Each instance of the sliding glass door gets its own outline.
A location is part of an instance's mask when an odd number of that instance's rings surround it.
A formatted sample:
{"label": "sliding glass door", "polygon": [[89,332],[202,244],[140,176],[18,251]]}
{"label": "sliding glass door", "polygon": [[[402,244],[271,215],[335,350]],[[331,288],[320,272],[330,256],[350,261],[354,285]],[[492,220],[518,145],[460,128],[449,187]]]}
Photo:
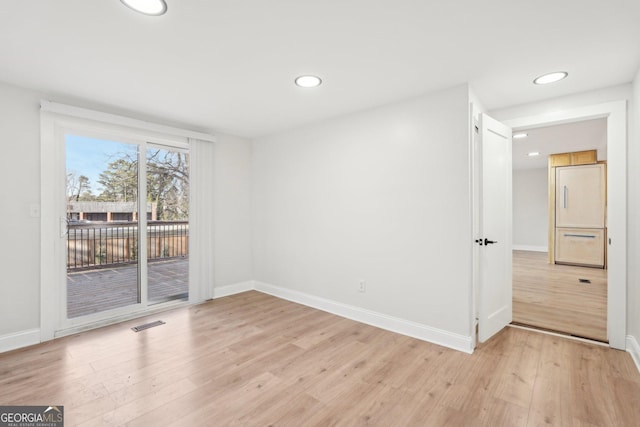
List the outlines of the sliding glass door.
{"label": "sliding glass door", "polygon": [[148,299],[150,304],[176,299],[188,299],[189,197],[189,156],[187,151],[176,148],[151,146],[146,149],[146,196],[151,212],[147,217],[147,245]]}
{"label": "sliding glass door", "polygon": [[98,138],[79,133],[65,133],[66,191],[66,318],[71,319],[89,316],[94,320],[129,311],[144,310],[147,306],[171,300],[188,299],[189,221],[189,158],[187,148],[152,144],[145,141],[122,141],[117,138]]}

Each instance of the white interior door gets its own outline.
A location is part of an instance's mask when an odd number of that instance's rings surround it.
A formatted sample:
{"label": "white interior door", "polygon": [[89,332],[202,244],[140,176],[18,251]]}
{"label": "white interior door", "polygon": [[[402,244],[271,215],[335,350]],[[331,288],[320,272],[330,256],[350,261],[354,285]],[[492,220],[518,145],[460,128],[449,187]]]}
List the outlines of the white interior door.
{"label": "white interior door", "polygon": [[511,152],[512,132],[510,128],[486,115],[481,113],[479,124],[476,152],[479,157],[477,163],[479,184],[476,188],[478,192],[479,218],[476,255],[479,259],[477,263],[478,269],[478,341],[484,342],[512,321],[512,243],[511,239],[512,217],[512,161]]}

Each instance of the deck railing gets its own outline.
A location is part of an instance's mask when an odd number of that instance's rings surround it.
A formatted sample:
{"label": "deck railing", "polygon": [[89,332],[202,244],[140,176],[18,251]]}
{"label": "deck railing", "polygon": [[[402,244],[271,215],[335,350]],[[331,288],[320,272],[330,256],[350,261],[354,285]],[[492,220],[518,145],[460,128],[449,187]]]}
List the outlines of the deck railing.
{"label": "deck railing", "polygon": [[[68,224],[67,245],[67,271],[76,271],[82,269],[105,268],[120,264],[129,264],[136,263],[138,259],[138,222],[91,222],[89,223],[72,223]],[[188,221],[147,221],[147,259],[150,261],[188,256],[189,230]]]}

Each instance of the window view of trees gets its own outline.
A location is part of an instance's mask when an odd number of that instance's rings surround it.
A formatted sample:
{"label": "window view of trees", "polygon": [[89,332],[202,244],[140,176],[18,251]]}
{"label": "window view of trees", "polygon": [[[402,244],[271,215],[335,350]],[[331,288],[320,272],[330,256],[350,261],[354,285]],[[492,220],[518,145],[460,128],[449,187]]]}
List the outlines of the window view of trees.
{"label": "window view of trees", "polygon": [[189,160],[187,154],[176,151],[169,151],[161,149],[147,150],[147,201],[157,203],[157,216],[159,220],[184,220],[188,218],[189,185]]}
{"label": "window view of trees", "polygon": [[[147,192],[146,201],[155,203],[157,207],[157,220],[188,220],[189,183],[189,158],[187,153],[155,148],[148,148],[147,153],[147,171],[146,175],[147,185]],[[117,153],[106,166],[105,170],[100,173],[96,183],[100,191],[98,195],[93,192],[93,184],[87,176],[73,172],[67,173],[67,198],[69,202],[93,201],[98,202],[133,202],[138,200],[138,160],[136,155],[131,153]]]}
{"label": "window view of trees", "polygon": [[137,194],[138,180],[138,163],[136,158],[130,158],[127,154],[127,157],[117,159],[109,163],[106,170],[101,173],[98,180],[98,184],[102,185],[103,191],[94,200],[101,201],[128,202],[138,200]]}

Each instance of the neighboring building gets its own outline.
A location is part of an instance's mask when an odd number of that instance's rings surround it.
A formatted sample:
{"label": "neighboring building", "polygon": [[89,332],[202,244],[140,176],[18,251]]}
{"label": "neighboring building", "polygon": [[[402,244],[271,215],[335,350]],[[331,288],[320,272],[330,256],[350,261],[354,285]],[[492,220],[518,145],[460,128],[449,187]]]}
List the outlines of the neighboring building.
{"label": "neighboring building", "polygon": [[[104,221],[108,222],[119,221],[138,221],[137,202],[109,202],[87,201],[70,201],[67,206],[67,218],[71,220],[86,221]],[[147,220],[153,221],[157,220],[157,203],[153,202],[146,202]]]}

